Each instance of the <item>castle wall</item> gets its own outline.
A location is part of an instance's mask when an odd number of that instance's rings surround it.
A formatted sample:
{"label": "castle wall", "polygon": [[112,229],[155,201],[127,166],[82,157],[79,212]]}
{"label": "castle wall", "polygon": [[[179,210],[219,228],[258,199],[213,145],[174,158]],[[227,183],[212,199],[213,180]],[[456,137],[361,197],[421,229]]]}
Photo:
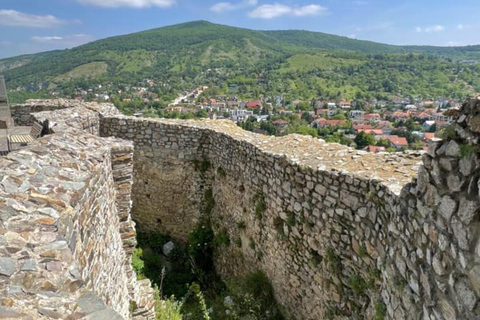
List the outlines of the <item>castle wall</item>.
{"label": "castle wall", "polygon": [[[34,114],[43,112],[47,115],[53,115],[50,119],[54,122],[59,114],[60,117],[58,119],[63,121],[67,120],[67,114],[70,123],[74,123],[78,126],[81,126],[83,130],[97,135],[98,129],[98,113],[101,113],[105,115],[114,115],[119,114],[119,111],[111,104],[106,103],[100,104],[93,102],[84,102],[73,100],[64,99],[48,100],[31,99],[22,104],[14,105],[10,107],[11,115],[16,126],[32,126],[34,122],[38,121],[38,117],[34,117]],[[86,109],[94,111],[96,113],[86,116],[80,116],[69,108]],[[58,111],[58,114],[50,113],[53,111]]]}
{"label": "castle wall", "polygon": [[[134,181],[132,197],[133,204],[132,215],[138,225],[139,232],[152,232],[157,230],[163,233],[168,233],[177,239],[187,240],[189,232],[195,227],[200,216],[199,207],[203,198],[203,191],[207,178],[199,174],[195,167],[200,165],[204,145],[208,143],[201,130],[194,128],[172,126],[154,122],[140,121],[133,118],[127,119],[110,119],[116,123],[102,120],[105,134],[114,133],[123,139],[135,141],[134,164]],[[113,132],[109,127],[111,123]]]}
{"label": "castle wall", "polygon": [[[110,105],[89,104],[33,114],[33,120],[48,126],[50,134],[32,143],[26,148],[0,159],[0,279],[0,317],[30,319],[78,319],[84,317],[88,319],[154,319],[154,306],[153,291],[148,280],[137,281],[131,265],[132,253],[136,243],[135,225],[130,216],[133,163],[133,143],[111,138],[106,139],[90,134],[98,132],[98,120],[102,114],[115,114]],[[86,119],[97,119],[97,126],[85,126]],[[131,303],[135,302],[136,307],[132,314]],[[47,100],[46,106],[53,103]]]}
{"label": "castle wall", "polygon": [[[258,268],[266,272],[273,283],[277,299],[286,306],[289,319],[480,319],[479,169],[480,101],[475,99],[464,105],[455,124],[445,130],[446,140],[433,140],[427,153],[370,154],[303,136],[269,137],[246,132],[228,121],[193,121],[142,119],[120,116],[111,107],[92,104],[33,114],[33,119],[47,126],[51,134],[0,160],[0,313],[34,319],[109,315],[112,319],[129,317],[128,301],[137,301],[136,319],[152,317],[153,303],[149,280],[138,282],[130,265],[135,239],[134,218],[141,232],[166,232],[184,241],[203,215],[210,214],[215,234],[227,234],[230,241],[216,248],[215,262],[218,271],[225,277]],[[133,200],[132,217],[128,214]]]}
{"label": "castle wall", "polygon": [[[12,308],[28,314],[34,319],[47,318],[49,313],[67,315],[105,311],[107,307],[126,319],[129,315],[129,308],[125,301],[130,301],[127,284],[131,281],[123,268],[125,257],[116,206],[117,193],[112,172],[112,151],[119,148],[132,149],[127,142],[104,140],[91,136],[80,137],[66,134],[44,138],[32,144],[30,149],[12,153],[1,159],[2,177],[1,187],[2,210],[0,240],[3,244],[0,268],[3,280],[1,287],[2,296],[12,300]],[[88,305],[76,310],[82,303],[82,297],[92,293],[103,301],[104,306],[92,311]],[[31,311],[36,305],[42,309]]]}
{"label": "castle wall", "polygon": [[[227,232],[231,244],[217,249],[216,268],[225,276],[243,273],[257,267],[266,272],[273,283],[278,300],[290,310],[290,317],[298,319],[357,318],[378,319],[384,317],[396,319],[476,319],[480,311],[478,221],[478,160],[476,151],[467,156],[460,149],[461,143],[471,143],[474,150],[478,139],[459,137],[455,141],[433,142],[428,155],[406,154],[368,154],[303,136],[267,137],[244,132],[229,122],[204,121],[145,120],[120,116],[101,118],[100,134],[134,141],[136,147],[133,196],[135,220],[149,230],[168,231],[184,240],[204,211],[206,191],[211,189],[215,204],[212,215],[215,234]],[[470,129],[465,121],[456,130],[466,132]],[[176,166],[183,170],[178,174]]]}

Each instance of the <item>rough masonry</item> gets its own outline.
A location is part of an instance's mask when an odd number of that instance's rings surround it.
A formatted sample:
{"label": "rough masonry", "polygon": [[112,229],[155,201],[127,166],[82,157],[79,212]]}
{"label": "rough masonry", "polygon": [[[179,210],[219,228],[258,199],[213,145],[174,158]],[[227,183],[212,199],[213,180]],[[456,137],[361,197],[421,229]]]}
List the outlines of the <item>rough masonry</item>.
{"label": "rough masonry", "polygon": [[[229,234],[230,245],[216,249],[216,265],[221,275],[241,274],[253,268],[263,269],[272,281],[278,301],[286,306],[292,319],[479,319],[480,311],[479,173],[480,101],[472,98],[458,113],[458,121],[444,132],[444,140],[437,140],[429,146],[429,153],[370,154],[304,136],[268,137],[246,132],[227,121],[182,121],[125,117],[111,110],[103,115],[98,106],[78,106],[34,115],[53,134],[42,139],[75,142],[92,151],[86,156],[70,152],[72,159],[89,165],[97,152],[105,149],[104,168],[114,163],[108,150],[119,144],[133,152],[132,216],[141,232],[163,232],[183,241],[201,218],[206,201],[214,201],[212,216],[214,232]],[[112,302],[121,292],[108,292],[108,280],[102,278],[105,283],[99,281],[95,294],[108,302],[123,317],[126,309]],[[106,219],[115,209],[113,203],[127,203],[107,196],[108,208],[102,216]],[[108,254],[110,246],[90,251],[92,261]],[[88,170],[92,178],[107,180],[108,172]],[[76,123],[79,129],[91,132],[68,136],[68,130]],[[95,183],[95,188],[104,188],[102,192],[121,187],[106,183]],[[17,160],[25,172],[36,160]],[[121,221],[128,209],[117,209],[115,216]],[[29,148],[8,156],[32,152],[40,140]],[[127,257],[134,242],[122,243]],[[126,277],[113,281],[117,284],[127,278],[130,272],[124,263]],[[90,142],[81,139],[92,139],[100,146],[89,149]],[[93,267],[111,269],[101,263],[90,262]],[[80,205],[88,201],[84,192],[82,198],[75,198]],[[9,277],[20,276],[23,271],[17,268]],[[95,230],[94,223],[87,222],[83,227]],[[19,207],[11,211],[13,216],[19,216]],[[15,173],[9,172],[3,175],[3,181]],[[4,257],[18,257],[7,251]],[[122,189],[125,195],[131,191]]]}
{"label": "rough masonry", "polygon": [[[131,142],[111,138],[105,139],[89,133],[98,133],[98,119],[101,114],[109,114],[117,109],[109,105],[100,106],[96,105],[89,109],[84,106],[39,113],[32,116],[36,122],[44,123],[52,134],[38,140],[25,149],[11,153],[0,160],[0,319],[132,319],[154,319],[153,294],[149,281],[137,281],[131,266],[132,252],[136,244],[134,224],[130,215],[133,160],[133,146]],[[93,119],[97,126],[84,125]]]}

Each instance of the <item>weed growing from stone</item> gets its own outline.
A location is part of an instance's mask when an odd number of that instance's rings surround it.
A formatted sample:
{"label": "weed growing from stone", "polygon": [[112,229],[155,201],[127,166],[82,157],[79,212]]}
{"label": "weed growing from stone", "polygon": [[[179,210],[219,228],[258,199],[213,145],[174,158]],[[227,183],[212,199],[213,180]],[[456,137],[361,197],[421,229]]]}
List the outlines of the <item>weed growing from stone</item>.
{"label": "weed growing from stone", "polygon": [[222,167],[218,167],[217,170],[218,175],[223,178],[227,177],[226,176],[226,173],[224,169]]}
{"label": "weed growing from stone", "polygon": [[463,158],[465,158],[476,154],[480,152],[480,148],[478,145],[472,146],[474,145],[461,145],[460,148],[460,156]]}
{"label": "weed growing from stone", "polygon": [[230,244],[230,238],[226,229],[222,229],[214,236],[213,245],[216,247],[229,246]]}
{"label": "weed growing from stone", "polygon": [[382,301],[377,301],[374,305],[374,309],[375,313],[374,320],[383,320],[386,318],[387,312],[387,308],[384,302]]}
{"label": "weed growing from stone", "polygon": [[287,215],[286,224],[290,227],[291,227],[295,226],[296,222],[295,220],[295,216],[293,212],[287,211],[286,214]]}
{"label": "weed growing from stone", "polygon": [[255,195],[254,200],[256,205],[255,208],[255,214],[258,220],[261,220],[266,209],[265,201],[263,193],[260,193],[260,192]]}
{"label": "weed growing from stone", "polygon": [[246,223],[244,221],[241,221],[237,222],[237,228],[241,230],[247,229],[246,228]]}

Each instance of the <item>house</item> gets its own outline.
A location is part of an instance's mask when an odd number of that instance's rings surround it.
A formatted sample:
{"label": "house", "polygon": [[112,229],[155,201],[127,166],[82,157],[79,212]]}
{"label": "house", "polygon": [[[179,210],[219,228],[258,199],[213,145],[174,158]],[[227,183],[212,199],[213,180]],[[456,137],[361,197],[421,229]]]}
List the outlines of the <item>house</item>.
{"label": "house", "polygon": [[249,111],[242,109],[238,110],[230,110],[230,119],[235,122],[242,122],[246,121],[249,117],[253,115],[253,111]]}
{"label": "house", "polygon": [[343,109],[350,109],[351,107],[351,103],[350,101],[342,100],[338,103],[338,106]]}
{"label": "house", "polygon": [[381,120],[381,118],[380,114],[376,113],[372,113],[370,114],[366,114],[364,115],[364,119],[367,121],[373,122],[377,122]]}
{"label": "house", "polygon": [[338,109],[334,108],[336,109],[328,109],[328,116],[331,117],[335,115],[339,112]]}
{"label": "house", "polygon": [[454,117],[452,116],[447,116],[442,113],[434,113],[433,116],[434,120],[448,122],[446,123],[451,123],[453,121]]}
{"label": "house", "polygon": [[281,115],[290,115],[294,113],[290,110],[280,109],[279,111],[278,109],[278,114]]}
{"label": "house", "polygon": [[404,112],[396,111],[398,112],[393,112],[392,117],[397,120],[406,120],[411,117],[409,112]]}
{"label": "house", "polygon": [[431,127],[435,124],[435,121],[433,120],[428,120],[423,123],[422,127],[425,131],[429,131]]}
{"label": "house", "polygon": [[257,122],[266,121],[267,121],[269,116],[267,115],[252,115],[250,116],[255,118]]}
{"label": "house", "polygon": [[378,136],[383,135],[383,131],[380,129],[361,129],[357,131],[359,133],[364,132],[368,134],[373,134],[371,135]]}
{"label": "house", "polygon": [[329,110],[330,109],[317,109],[316,111],[316,115],[319,116],[324,117],[328,116]]}
{"label": "house", "polygon": [[382,130],[383,134],[386,135],[390,135],[390,134],[393,129],[393,128],[392,124],[388,121],[379,121],[377,124],[376,129],[378,129]]}
{"label": "house", "polygon": [[312,127],[321,128],[326,128],[336,126],[344,125],[348,122],[345,120],[327,120],[324,118],[320,118],[315,120],[312,122]]}
{"label": "house", "polygon": [[432,100],[424,100],[419,104],[424,107],[429,106],[434,104],[434,101]]}
{"label": "house", "polygon": [[277,127],[283,128],[287,127],[289,123],[287,121],[280,119],[277,120],[272,123],[272,124]]}
{"label": "house", "polygon": [[403,147],[407,147],[408,145],[408,143],[405,137],[391,136],[384,136],[383,138],[387,139],[392,145],[394,147],[397,149],[399,149]]}
{"label": "house", "polygon": [[349,113],[350,117],[353,118],[359,119],[363,119],[363,114],[364,116],[365,112],[361,110],[351,110]]}
{"label": "house", "polygon": [[358,133],[360,129],[361,130],[373,129],[373,126],[369,125],[353,125],[352,127],[354,131]]}
{"label": "house", "polygon": [[336,109],[337,107],[335,103],[331,102],[327,103],[327,108],[330,109]]}
{"label": "house", "polygon": [[426,142],[434,138],[435,137],[435,133],[426,132],[424,135],[423,141],[424,140]]}
{"label": "house", "polygon": [[421,120],[425,121],[428,120],[432,120],[433,118],[434,117],[430,114],[426,112],[420,112],[416,114],[416,117],[420,119]]}
{"label": "house", "polygon": [[254,101],[250,101],[246,103],[246,107],[249,108],[261,108],[263,106],[261,102],[257,100],[252,100]]}

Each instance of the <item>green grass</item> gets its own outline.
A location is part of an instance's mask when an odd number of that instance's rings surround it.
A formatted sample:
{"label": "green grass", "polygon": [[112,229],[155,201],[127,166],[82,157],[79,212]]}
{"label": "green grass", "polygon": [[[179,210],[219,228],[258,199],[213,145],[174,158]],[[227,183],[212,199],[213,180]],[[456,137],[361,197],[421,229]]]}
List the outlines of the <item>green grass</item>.
{"label": "green grass", "polygon": [[279,70],[280,72],[303,71],[303,72],[312,70],[317,69],[333,69],[339,67],[343,67],[359,65],[365,62],[357,59],[348,59],[337,57],[331,56],[330,54],[322,53],[316,54],[299,54],[295,55],[287,60],[287,62],[283,64]]}
{"label": "green grass", "polygon": [[108,64],[104,62],[92,62],[79,66],[68,72],[58,76],[53,79],[54,82],[68,81],[74,79],[86,77],[86,78],[91,77],[96,77],[105,74],[107,71]]}

